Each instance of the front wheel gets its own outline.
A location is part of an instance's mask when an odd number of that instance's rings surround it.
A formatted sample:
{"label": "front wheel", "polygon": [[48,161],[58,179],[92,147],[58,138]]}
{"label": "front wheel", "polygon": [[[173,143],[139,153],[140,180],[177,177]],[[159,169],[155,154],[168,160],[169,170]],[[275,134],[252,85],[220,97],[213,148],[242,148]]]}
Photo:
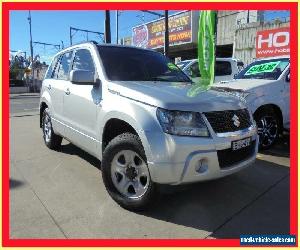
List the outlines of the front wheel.
{"label": "front wheel", "polygon": [[144,151],[142,144],[138,136],[130,133],[124,133],[114,138],[108,145],[103,153],[102,168],[102,176],[105,187],[112,198],[121,206],[129,210],[144,210],[154,198],[155,188],[150,176]]}
{"label": "front wheel", "polygon": [[257,114],[255,118],[256,121],[259,138],[259,148],[262,150],[268,149],[273,146],[276,142],[279,136],[280,126],[279,120],[275,113],[271,110],[264,110]]}

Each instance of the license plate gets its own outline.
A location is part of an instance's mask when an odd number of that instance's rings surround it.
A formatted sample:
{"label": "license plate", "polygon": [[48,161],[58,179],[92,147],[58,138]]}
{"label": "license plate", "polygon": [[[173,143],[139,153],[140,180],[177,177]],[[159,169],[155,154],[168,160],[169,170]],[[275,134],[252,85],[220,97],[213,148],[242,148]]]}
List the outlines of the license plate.
{"label": "license plate", "polygon": [[249,137],[247,138],[235,141],[232,142],[232,149],[233,151],[237,150],[250,146],[251,138],[252,137]]}

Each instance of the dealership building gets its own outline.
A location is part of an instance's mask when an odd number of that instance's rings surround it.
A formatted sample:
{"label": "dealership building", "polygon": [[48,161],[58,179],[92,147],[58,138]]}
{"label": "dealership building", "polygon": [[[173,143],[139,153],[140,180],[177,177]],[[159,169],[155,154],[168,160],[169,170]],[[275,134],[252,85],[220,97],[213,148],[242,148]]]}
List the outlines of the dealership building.
{"label": "dealership building", "polygon": [[[217,57],[234,57],[248,64],[257,58],[284,55],[289,54],[289,20],[274,20],[270,22],[264,21],[264,12],[253,10],[244,10],[240,11],[218,11],[217,20],[216,53]],[[199,11],[182,11],[169,16],[169,39],[170,43],[169,52],[169,57],[172,59],[183,60],[197,58],[198,29],[199,21]],[[124,44],[153,49],[163,52],[164,40],[164,17],[156,20],[136,26],[132,28],[132,37],[123,39]]]}

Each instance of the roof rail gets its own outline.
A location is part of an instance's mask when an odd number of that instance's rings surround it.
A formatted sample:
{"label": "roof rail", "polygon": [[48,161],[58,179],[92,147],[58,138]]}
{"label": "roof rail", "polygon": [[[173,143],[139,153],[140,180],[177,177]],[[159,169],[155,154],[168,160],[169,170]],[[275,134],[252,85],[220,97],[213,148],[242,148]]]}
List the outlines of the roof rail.
{"label": "roof rail", "polygon": [[87,41],[76,43],[64,48],[64,49],[69,48],[76,45],[84,44],[91,43],[95,45],[99,45],[98,44],[96,41],[92,40],[88,41]]}

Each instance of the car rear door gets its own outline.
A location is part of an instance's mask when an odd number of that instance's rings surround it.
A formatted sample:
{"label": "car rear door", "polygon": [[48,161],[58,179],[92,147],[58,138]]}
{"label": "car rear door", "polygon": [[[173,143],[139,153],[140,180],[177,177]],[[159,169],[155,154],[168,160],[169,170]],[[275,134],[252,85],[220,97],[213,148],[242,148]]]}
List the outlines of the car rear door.
{"label": "car rear door", "polygon": [[65,84],[63,80],[59,78],[59,71],[61,67],[61,60],[63,56],[63,54],[61,54],[55,58],[52,63],[51,67],[48,71],[46,78],[44,81],[44,85],[48,92],[50,96],[51,103],[49,104],[50,108],[52,124],[54,131],[58,133],[63,135],[64,130],[63,121],[63,109],[64,87],[65,89],[64,84]]}
{"label": "car rear door", "polygon": [[70,68],[72,59],[72,51],[66,51],[65,53],[61,54],[55,70],[53,76],[53,83],[51,87],[50,92],[51,92],[53,97],[52,96],[53,109],[55,113],[52,120],[55,122],[59,130],[59,133],[63,135],[65,134],[65,130],[66,120],[64,116],[63,110],[63,106],[65,95],[65,90],[69,75]]}

